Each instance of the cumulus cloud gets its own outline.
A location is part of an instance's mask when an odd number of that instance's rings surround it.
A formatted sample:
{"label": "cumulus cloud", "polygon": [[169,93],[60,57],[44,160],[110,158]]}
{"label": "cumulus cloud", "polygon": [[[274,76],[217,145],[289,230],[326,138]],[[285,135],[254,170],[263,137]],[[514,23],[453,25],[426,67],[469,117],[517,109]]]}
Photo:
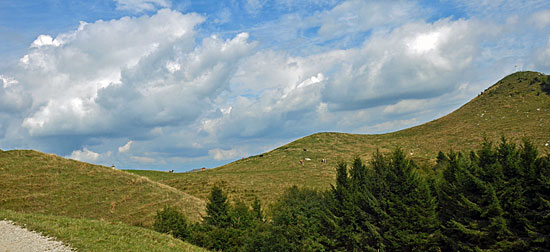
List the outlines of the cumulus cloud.
{"label": "cumulus cloud", "polygon": [[368,121],[358,119],[376,117],[376,113],[368,112],[368,109],[383,105],[390,105],[383,110],[387,117],[409,114],[427,103],[423,100],[440,96],[459,88],[460,78],[473,64],[480,50],[480,42],[499,33],[492,25],[468,20],[455,20],[445,19],[434,23],[416,22],[395,29],[390,32],[383,32],[375,34],[360,47],[343,50],[334,50],[305,57],[296,57],[272,51],[259,52],[243,62],[233,79],[232,90],[236,98],[219,105],[219,117],[202,119],[202,130],[221,139],[238,137],[250,138],[280,135],[301,134],[319,129],[328,130],[337,130],[343,127],[352,129]]}
{"label": "cumulus cloud", "polygon": [[21,59],[20,83],[32,91],[33,107],[21,124],[34,136],[46,136],[70,134],[102,135],[107,134],[134,134],[138,131],[147,131],[151,128],[191,122],[204,111],[218,94],[226,89],[231,75],[236,69],[236,62],[255,46],[249,42],[247,33],[240,34],[233,39],[223,40],[214,36],[204,39],[200,45],[195,46],[193,27],[205,19],[195,14],[184,15],[176,11],[162,10],[155,15],[92,23],[82,23],[78,30],[60,35],[54,40],[62,46],[46,46],[50,40],[41,37],[33,44],[42,45],[31,48],[29,53]]}
{"label": "cumulus cloud", "polygon": [[[512,70],[515,64],[527,62],[536,69],[550,69],[550,43],[536,35],[546,28],[545,10],[529,15],[508,16],[506,22],[491,22],[474,18],[446,18],[430,21],[420,16],[428,12],[412,2],[376,2],[351,0],[336,4],[334,8],[309,14],[305,17],[287,15],[269,25],[277,27],[270,36],[300,37],[300,31],[311,29],[307,43],[319,44],[317,49],[297,53],[285,47],[272,47],[263,43],[261,29],[229,36],[198,34],[197,28],[207,17],[164,9],[151,16],[129,17],[106,21],[82,22],[77,29],[56,35],[39,35],[12,72],[0,74],[0,135],[4,145],[19,147],[38,146],[81,160],[137,167],[161,166],[166,162],[185,162],[201,168],[204,162],[229,160],[257,153],[269,143],[281,143],[319,131],[345,131],[363,133],[386,132],[430,120],[452,110]],[[120,1],[116,3],[149,3],[155,8],[171,2],[157,1]],[[249,1],[262,9],[263,1]],[[296,33],[285,34],[285,26]],[[530,23],[532,28],[521,29]]]}
{"label": "cumulus cloud", "polygon": [[244,153],[241,150],[233,149],[226,150],[218,148],[214,148],[216,149],[209,150],[208,152],[210,156],[216,160],[225,160],[239,158],[237,157],[243,156]]}
{"label": "cumulus cloud", "polygon": [[29,95],[25,91],[21,85],[19,85],[19,81],[11,77],[0,75],[0,113],[4,112],[7,113],[15,113],[23,111],[30,106],[31,100]]}
{"label": "cumulus cloud", "polygon": [[122,10],[134,12],[138,13],[146,11],[153,11],[159,8],[170,8],[172,4],[170,0],[113,0],[116,2],[117,10]]}
{"label": "cumulus cloud", "polygon": [[57,46],[61,45],[61,42],[57,40],[54,40],[51,36],[47,35],[39,35],[35,41],[34,40],[30,47],[33,48],[38,48],[44,46]]}
{"label": "cumulus cloud", "polygon": [[473,21],[463,20],[452,21],[447,19],[432,23],[421,22],[408,24],[389,33],[376,34],[359,49],[349,50],[343,63],[326,89],[326,100],[332,103],[328,107],[337,110],[376,106],[394,103],[401,99],[420,98],[428,98],[443,94],[458,86],[456,81],[461,74],[469,68],[479,51],[479,43],[491,35],[491,26]]}
{"label": "cumulus cloud", "polygon": [[100,154],[87,149],[85,146],[82,150],[77,150],[73,151],[69,157],[69,158],[81,161],[85,161],[92,162],[96,160],[100,157]]}
{"label": "cumulus cloud", "polygon": [[4,89],[9,87],[10,86],[18,83],[18,81],[10,77],[4,76],[5,75],[0,75],[0,80]]}
{"label": "cumulus cloud", "polygon": [[134,141],[128,141],[125,145],[121,146],[118,148],[118,152],[121,153],[128,152],[130,149],[133,142]]}

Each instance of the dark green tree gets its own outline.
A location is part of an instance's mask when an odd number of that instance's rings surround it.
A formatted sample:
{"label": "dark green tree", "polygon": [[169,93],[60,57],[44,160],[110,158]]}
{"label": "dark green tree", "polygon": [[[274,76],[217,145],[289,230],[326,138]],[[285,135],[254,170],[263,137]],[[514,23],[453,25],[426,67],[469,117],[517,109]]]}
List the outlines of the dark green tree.
{"label": "dark green tree", "polygon": [[309,189],[300,189],[295,186],[288,190],[274,206],[271,226],[269,232],[261,234],[261,239],[256,239],[253,246],[248,250],[259,251],[323,251],[332,246],[332,242],[325,234],[327,229],[332,229],[323,194]]}
{"label": "dark green tree", "polygon": [[381,236],[375,223],[376,215],[379,210],[377,201],[370,192],[368,186],[367,173],[367,169],[360,159],[356,158],[350,171],[350,176],[347,175],[347,167],[345,163],[340,163],[337,168],[337,179],[336,184],[331,193],[330,207],[336,230],[332,231],[335,234],[337,243],[335,245],[337,249],[348,251],[376,251],[376,249],[381,243]]}
{"label": "dark green tree", "polygon": [[211,191],[208,202],[206,208],[207,216],[204,217],[205,224],[220,228],[225,228],[230,226],[231,222],[230,210],[230,206],[227,200],[227,196],[223,192],[218,186],[214,186]]}
{"label": "dark green tree", "polygon": [[171,235],[176,238],[184,240],[189,236],[189,228],[187,220],[184,214],[174,208],[168,207],[164,207],[162,211],[157,211],[157,213],[153,227],[155,231],[163,233],[167,233]]}
{"label": "dark green tree", "polygon": [[384,241],[388,251],[434,251],[438,249],[439,229],[439,224],[436,213],[437,204],[435,199],[432,195],[428,184],[416,172],[416,166],[411,160],[407,159],[405,155],[401,149],[397,149],[392,154],[384,167],[388,168],[385,178],[388,190],[383,208],[384,212],[387,213],[387,219],[382,225]]}
{"label": "dark green tree", "polygon": [[[485,169],[491,169],[490,174],[498,175],[501,170],[496,155],[489,142],[484,142],[477,156],[470,154],[470,160],[459,153],[448,153],[449,165],[443,173],[443,179],[439,186],[438,194],[439,206],[439,217],[443,227],[443,232],[445,239],[443,250],[450,251],[504,250],[510,247],[511,233],[508,228],[504,213],[494,185],[500,185],[500,181],[493,178],[487,178],[487,173]],[[485,177],[489,181],[483,181]]]}

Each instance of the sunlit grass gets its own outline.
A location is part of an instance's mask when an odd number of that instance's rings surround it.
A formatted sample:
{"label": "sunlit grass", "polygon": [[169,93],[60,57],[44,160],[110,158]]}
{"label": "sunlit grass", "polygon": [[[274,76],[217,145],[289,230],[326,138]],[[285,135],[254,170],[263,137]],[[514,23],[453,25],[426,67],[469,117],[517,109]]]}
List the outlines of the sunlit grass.
{"label": "sunlit grass", "polygon": [[0,151],[0,209],[9,209],[22,212],[40,213],[80,218],[86,218],[124,223],[137,226],[151,226],[153,222],[156,211],[168,205],[181,209],[193,220],[198,220],[204,208],[205,202],[166,185],[155,182],[143,177],[106,167],[66,159],[53,155],[28,150]]}
{"label": "sunlit grass", "polygon": [[23,214],[12,211],[4,210],[0,210],[0,220],[6,219],[13,221],[17,224],[31,230],[39,232],[62,242],[81,252],[91,251],[92,252],[130,251],[137,252],[141,251],[145,252],[196,251],[207,251],[207,250],[191,245],[168,235],[159,233],[149,229],[131,226],[120,223],[111,223],[103,221],[84,219],[75,219],[66,217],[36,214]]}

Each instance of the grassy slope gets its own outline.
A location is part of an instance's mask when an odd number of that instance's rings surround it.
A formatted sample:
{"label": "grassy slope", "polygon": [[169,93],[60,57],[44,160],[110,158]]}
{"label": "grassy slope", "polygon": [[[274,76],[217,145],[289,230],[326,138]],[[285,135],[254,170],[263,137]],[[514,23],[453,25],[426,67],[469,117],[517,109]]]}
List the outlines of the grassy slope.
{"label": "grassy slope", "polygon": [[23,212],[28,212],[67,216],[77,218],[86,218],[116,222],[122,222],[130,225],[151,226],[153,222],[156,211],[167,205],[175,206],[183,210],[191,219],[198,220],[200,213],[204,208],[204,201],[196,198],[166,185],[151,181],[147,178],[106,167],[66,159],[53,155],[28,150],[0,151],[0,209],[8,209]]}
{"label": "grassy slope", "polygon": [[[256,195],[264,202],[272,202],[287,188],[292,185],[306,186],[314,188],[327,188],[335,179],[335,165],[339,160],[350,161],[355,155],[367,159],[377,148],[383,151],[390,151],[398,146],[404,149],[418,163],[432,165],[439,150],[468,150],[477,147],[484,135],[493,140],[497,140],[502,136],[518,141],[525,137],[531,139],[543,153],[550,151],[544,144],[550,141],[550,96],[541,90],[541,80],[550,77],[532,72],[520,72],[506,77],[477,97],[451,114],[419,126],[391,133],[376,135],[365,135],[338,133],[318,133],[302,138],[264,154],[233,162],[223,166],[205,171],[189,173],[169,173],[150,171],[129,171],[161,182],[203,199],[207,197],[211,186],[218,183],[233,197],[249,201]],[[304,166],[300,166],[299,161],[309,157]],[[328,160],[326,164],[319,161],[324,158]]]}
{"label": "grassy slope", "polygon": [[0,220],[5,219],[11,220],[28,229],[39,232],[50,237],[54,237],[75,249],[82,252],[91,251],[91,252],[114,251],[156,252],[165,251],[207,251],[207,250],[191,245],[168,235],[158,233],[148,229],[131,226],[123,224],[115,224],[95,220],[83,219],[74,219],[65,217],[35,214],[23,214],[5,210],[0,210]]}

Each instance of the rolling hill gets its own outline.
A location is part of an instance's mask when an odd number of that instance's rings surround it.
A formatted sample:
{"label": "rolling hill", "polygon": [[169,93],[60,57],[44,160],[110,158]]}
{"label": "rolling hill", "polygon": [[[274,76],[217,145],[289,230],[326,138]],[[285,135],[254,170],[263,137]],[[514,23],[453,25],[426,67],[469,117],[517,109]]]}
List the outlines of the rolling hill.
{"label": "rolling hill", "polygon": [[[257,197],[265,203],[269,203],[277,199],[286,188],[295,185],[321,189],[326,188],[335,180],[335,164],[340,160],[349,161],[356,155],[366,159],[378,149],[384,152],[400,147],[410,155],[420,166],[429,167],[433,165],[438,151],[474,149],[485,137],[496,142],[502,135],[515,142],[526,138],[534,142],[541,153],[550,153],[550,76],[534,72],[520,72],[510,75],[497,82],[475,98],[455,111],[439,119],[414,127],[386,134],[368,135],[337,133],[317,133],[300,139],[263,154],[236,161],[220,167],[204,171],[187,173],[169,173],[154,171],[128,171],[149,178],[200,198],[206,199],[213,184],[219,184],[233,199],[238,198],[249,202]],[[306,160],[303,166],[298,161]],[[321,159],[327,159],[327,163],[322,163]]]}
{"label": "rolling hill", "polygon": [[166,206],[173,206],[181,209],[191,220],[198,220],[205,207],[204,201],[168,186],[152,181],[147,178],[106,167],[76,161],[49,154],[28,150],[14,150],[10,151],[0,151],[0,209],[6,209],[24,213],[37,213],[78,218],[85,218],[117,223],[121,222],[129,225],[150,227],[153,223],[156,212]]}

